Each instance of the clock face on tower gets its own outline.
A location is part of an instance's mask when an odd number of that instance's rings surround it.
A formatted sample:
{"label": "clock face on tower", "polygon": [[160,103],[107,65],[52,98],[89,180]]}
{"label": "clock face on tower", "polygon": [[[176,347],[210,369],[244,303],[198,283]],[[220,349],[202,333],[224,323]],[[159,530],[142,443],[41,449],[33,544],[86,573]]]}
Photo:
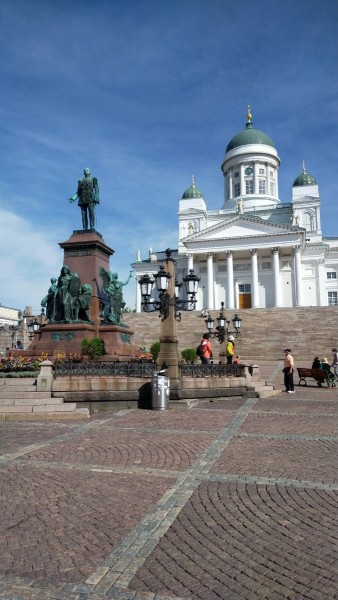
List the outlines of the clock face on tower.
{"label": "clock face on tower", "polygon": [[251,167],[247,167],[245,170],[245,174],[247,175],[251,175],[253,173],[253,169]]}

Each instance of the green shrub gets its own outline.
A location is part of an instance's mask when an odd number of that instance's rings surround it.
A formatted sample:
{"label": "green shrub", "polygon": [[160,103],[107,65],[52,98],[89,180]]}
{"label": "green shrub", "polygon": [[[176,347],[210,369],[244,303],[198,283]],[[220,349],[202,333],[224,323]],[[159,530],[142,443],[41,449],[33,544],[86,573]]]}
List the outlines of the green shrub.
{"label": "green shrub", "polygon": [[86,338],[81,341],[81,351],[82,355],[87,356],[92,360],[99,357],[104,355],[105,351],[104,340],[100,338],[96,337],[97,338],[87,339]]}
{"label": "green shrub", "polygon": [[150,352],[152,356],[155,363],[156,363],[160,352],[160,342],[154,342],[151,347],[150,350]]}
{"label": "green shrub", "polygon": [[197,359],[197,355],[195,349],[191,348],[187,348],[187,349],[182,350],[181,355],[183,359],[186,363],[194,363]]}
{"label": "green shrub", "polygon": [[32,377],[36,378],[38,374],[38,372],[36,371],[32,371],[2,372],[0,370],[0,378],[23,378]]}

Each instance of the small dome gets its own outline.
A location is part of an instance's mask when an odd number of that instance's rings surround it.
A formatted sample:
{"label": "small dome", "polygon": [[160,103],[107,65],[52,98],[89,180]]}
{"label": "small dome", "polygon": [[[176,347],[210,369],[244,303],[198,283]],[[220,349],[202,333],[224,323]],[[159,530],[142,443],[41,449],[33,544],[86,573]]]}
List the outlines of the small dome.
{"label": "small dome", "polygon": [[194,180],[194,176],[192,176],[192,183],[190,187],[186,190],[185,191],[182,196],[182,199],[199,198],[203,198],[203,195],[200,189],[195,186]]}
{"label": "small dome", "polygon": [[314,177],[306,172],[305,166],[305,162],[303,160],[302,174],[297,177],[293,183],[293,187],[299,187],[304,186],[317,185],[317,182]]}
{"label": "small dome", "polygon": [[276,148],[271,138],[261,130],[255,129],[251,121],[252,117],[249,105],[248,109],[246,129],[238,133],[232,138],[228,144],[226,149],[226,153],[240,146],[251,144],[262,144],[270,146]]}

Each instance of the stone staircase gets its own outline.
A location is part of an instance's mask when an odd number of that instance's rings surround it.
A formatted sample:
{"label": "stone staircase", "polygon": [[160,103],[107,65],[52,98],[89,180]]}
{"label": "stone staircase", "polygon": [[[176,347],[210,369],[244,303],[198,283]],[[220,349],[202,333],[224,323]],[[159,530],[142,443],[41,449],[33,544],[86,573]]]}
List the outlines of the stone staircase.
{"label": "stone staircase", "polygon": [[[240,337],[236,338],[236,351],[241,357],[242,362],[248,361],[252,362],[273,361],[281,360],[283,356],[283,349],[287,347],[292,349],[293,354],[297,360],[312,361],[314,356],[326,356],[330,359],[332,355],[331,349],[338,346],[338,307],[302,307],[295,308],[248,309],[237,311],[242,320]],[[135,333],[133,341],[137,346],[150,348],[155,341],[159,341],[161,323],[158,313],[129,313],[124,315],[124,320]],[[206,328],[204,321],[197,312],[182,312],[182,321],[177,324],[179,353],[186,348],[196,348]],[[218,362],[220,345],[217,340],[213,340],[213,348],[214,360]],[[231,319],[236,311],[226,311],[227,318]],[[210,311],[215,321],[220,310]]]}
{"label": "stone staircase", "polygon": [[0,420],[24,419],[55,418],[85,418],[89,417],[89,412],[87,408],[76,408],[76,403],[64,403],[63,398],[52,398],[50,390],[37,390],[37,381],[34,377],[28,378],[0,378]]}

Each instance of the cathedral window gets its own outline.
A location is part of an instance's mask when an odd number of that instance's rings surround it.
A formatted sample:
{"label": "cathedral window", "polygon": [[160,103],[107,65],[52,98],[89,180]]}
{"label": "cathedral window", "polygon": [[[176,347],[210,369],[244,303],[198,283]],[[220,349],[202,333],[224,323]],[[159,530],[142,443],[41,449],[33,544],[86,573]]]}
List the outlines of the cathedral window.
{"label": "cathedral window", "polygon": [[265,173],[265,169],[263,168],[259,168],[259,175],[264,175]]}
{"label": "cathedral window", "polygon": [[238,288],[240,293],[250,293],[251,291],[251,284],[239,284]]}
{"label": "cathedral window", "polygon": [[334,271],[328,271],[327,274],[327,279],[337,279],[337,273]]}
{"label": "cathedral window", "polygon": [[259,182],[259,193],[261,194],[265,194],[266,192],[266,183],[264,179],[260,179]]}
{"label": "cathedral window", "polygon": [[239,177],[239,172],[238,171],[234,173],[234,177],[237,178]]}
{"label": "cathedral window", "polygon": [[236,197],[240,196],[240,183],[235,183],[234,188],[234,196]]}
{"label": "cathedral window", "polygon": [[251,178],[250,180],[246,180],[246,194],[253,194],[253,181]]}
{"label": "cathedral window", "polygon": [[328,294],[328,302],[329,306],[337,306],[338,304],[338,292],[336,291],[329,291]]}
{"label": "cathedral window", "polygon": [[273,195],[275,194],[275,184],[272,180],[270,183],[270,194]]}

